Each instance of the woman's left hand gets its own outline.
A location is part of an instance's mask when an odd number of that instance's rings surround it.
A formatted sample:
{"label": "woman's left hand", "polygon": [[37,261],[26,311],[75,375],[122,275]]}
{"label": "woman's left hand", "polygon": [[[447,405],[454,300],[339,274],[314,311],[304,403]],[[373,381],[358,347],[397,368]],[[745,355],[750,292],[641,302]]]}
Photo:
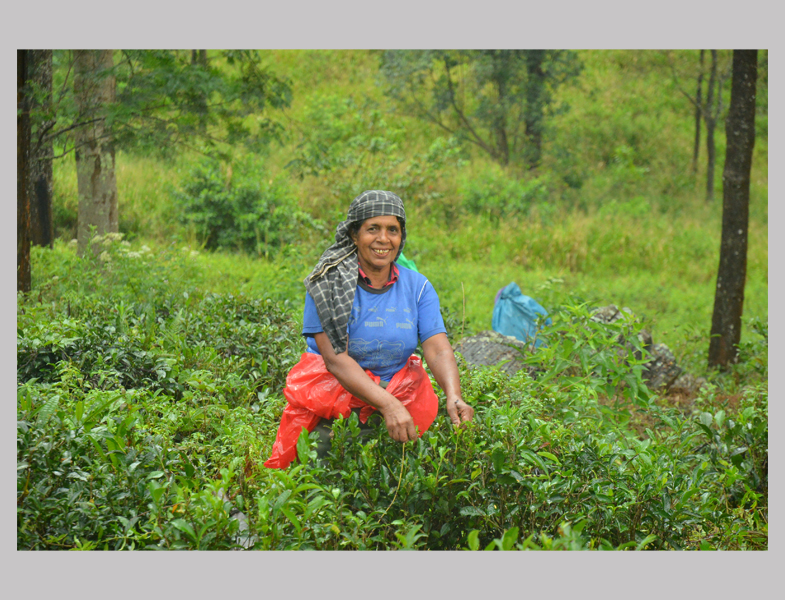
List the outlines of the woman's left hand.
{"label": "woman's left hand", "polygon": [[454,425],[459,425],[463,422],[472,422],[474,414],[474,409],[459,398],[456,399],[448,398],[446,405],[447,412],[451,420]]}

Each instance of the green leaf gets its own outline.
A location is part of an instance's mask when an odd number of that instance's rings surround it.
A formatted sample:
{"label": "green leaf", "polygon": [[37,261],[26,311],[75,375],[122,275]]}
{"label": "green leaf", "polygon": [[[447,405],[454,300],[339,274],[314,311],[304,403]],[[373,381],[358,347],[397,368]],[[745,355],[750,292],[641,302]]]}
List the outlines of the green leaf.
{"label": "green leaf", "polygon": [[529,450],[521,450],[521,458],[525,461],[531,464],[540,468],[543,472],[547,474],[549,472],[545,464],[539,456],[533,452]]}
{"label": "green leaf", "polygon": [[497,473],[500,472],[504,464],[506,456],[504,449],[500,447],[495,447],[491,453],[491,458],[493,466]]}
{"label": "green leaf", "polygon": [[486,516],[486,513],[482,510],[476,507],[472,506],[468,506],[460,508],[459,513],[464,516]]}
{"label": "green leaf", "polygon": [[301,535],[302,527],[299,521],[292,511],[286,506],[282,506],[280,510],[287,518],[292,524],[296,530],[298,535]]}
{"label": "green leaf", "polygon": [[553,454],[549,452],[545,451],[541,451],[537,453],[538,455],[548,459],[560,465],[561,464],[557,457]]}
{"label": "green leaf", "polygon": [[59,406],[60,396],[56,394],[46,401],[39,411],[37,417],[37,422],[40,424],[45,424],[55,412]]}
{"label": "green leaf", "polygon": [[637,551],[641,551],[646,546],[657,539],[658,539],[656,535],[652,534],[650,534],[645,538],[636,546],[635,550]]}
{"label": "green leaf", "polygon": [[519,527],[512,527],[504,533],[502,540],[502,548],[504,551],[508,551],[512,549],[514,545],[517,540],[519,533]]}
{"label": "green leaf", "polygon": [[470,532],[467,539],[468,546],[470,550],[475,551],[479,551],[479,530],[475,529]]}
{"label": "green leaf", "polygon": [[179,518],[172,521],[171,524],[177,529],[184,533],[192,542],[197,543],[197,537],[195,532],[191,525],[181,518]]}

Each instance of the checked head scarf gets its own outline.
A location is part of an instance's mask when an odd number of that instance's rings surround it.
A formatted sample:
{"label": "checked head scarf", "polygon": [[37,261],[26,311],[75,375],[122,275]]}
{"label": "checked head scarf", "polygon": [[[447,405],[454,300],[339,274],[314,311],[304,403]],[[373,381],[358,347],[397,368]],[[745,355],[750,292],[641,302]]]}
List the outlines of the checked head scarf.
{"label": "checked head scarf", "polygon": [[400,248],[396,260],[404,248],[406,237],[405,212],[402,200],[392,192],[378,190],[364,191],[353,200],[348,210],[347,219],[336,227],[335,243],[325,250],[313,270],[303,281],[306,289],[313,299],[323,329],[331,343],[336,354],[346,351],[348,342],[348,324],[356,289],[358,274],[357,249],[349,234],[349,227],[352,222],[363,221],[369,218],[381,216],[399,216],[403,222]]}

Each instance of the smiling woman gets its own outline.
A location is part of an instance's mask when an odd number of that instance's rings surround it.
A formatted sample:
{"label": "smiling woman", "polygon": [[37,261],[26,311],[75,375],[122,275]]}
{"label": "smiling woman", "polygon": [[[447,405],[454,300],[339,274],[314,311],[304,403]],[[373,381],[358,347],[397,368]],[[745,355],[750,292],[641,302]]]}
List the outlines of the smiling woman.
{"label": "smiling woman", "polygon": [[318,455],[322,456],[331,448],[331,423],[340,416],[347,418],[353,410],[358,414],[364,437],[373,430],[366,421],[377,410],[384,420],[389,435],[397,441],[404,442],[415,439],[430,427],[438,411],[438,400],[419,357],[413,354],[419,341],[422,345],[424,357],[438,384],[445,391],[447,412],[454,425],[473,419],[474,410],[462,400],[457,366],[441,315],[438,296],[426,277],[396,263],[406,242],[406,219],[403,201],[391,191],[365,191],[351,202],[346,220],[338,225],[334,244],[327,249],[304,282],[306,289],[303,332],[309,348],[289,374],[284,392],[287,401],[271,456],[265,463],[267,467],[286,468],[296,456],[296,440],[303,428],[319,433]]}
{"label": "smiling woman", "polygon": [[381,288],[387,283],[391,269],[391,263],[397,258],[401,244],[401,218],[394,216],[378,216],[350,226],[349,233],[357,249],[359,268],[373,283],[373,287]]}

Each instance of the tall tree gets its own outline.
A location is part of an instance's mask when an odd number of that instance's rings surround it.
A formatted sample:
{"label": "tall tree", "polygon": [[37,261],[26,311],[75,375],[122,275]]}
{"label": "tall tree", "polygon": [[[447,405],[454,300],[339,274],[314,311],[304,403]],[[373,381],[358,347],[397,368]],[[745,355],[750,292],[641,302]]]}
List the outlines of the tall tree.
{"label": "tall tree", "polygon": [[29,50],[17,50],[17,292],[27,292],[31,291],[30,236],[29,168],[30,142],[30,130],[29,99],[25,93],[29,77]]}
{"label": "tall tree", "polygon": [[77,50],[74,54],[74,95],[80,115],[91,115],[90,123],[75,130],[75,152],[79,201],[78,208],[78,253],[84,253],[92,236],[118,231],[118,205],[115,169],[115,151],[110,129],[106,121],[106,111],[115,100],[115,78],[113,72],[112,50]]}
{"label": "tall tree", "polygon": [[30,50],[30,76],[28,90],[30,101],[32,135],[29,171],[31,196],[30,200],[31,244],[51,247],[53,243],[52,201],[53,189],[53,145],[51,139],[46,139],[46,134],[55,124],[51,105],[53,69],[52,50]]}
{"label": "tall tree", "polygon": [[[28,80],[27,95],[21,89],[18,96],[34,98],[34,110],[20,113],[18,127],[29,120],[35,133],[34,145],[43,149],[56,144],[58,158],[75,152],[80,200],[78,234],[80,252],[85,248],[91,225],[99,233],[117,231],[118,225],[116,185],[114,181],[114,153],[116,148],[135,149],[164,153],[179,145],[186,145],[227,159],[233,147],[241,144],[250,149],[259,150],[272,140],[280,140],[283,127],[269,115],[268,108],[282,109],[291,103],[291,89],[288,81],[279,78],[261,64],[260,52],[244,50],[225,50],[218,53],[215,67],[208,61],[206,51],[196,52],[196,64],[192,64],[190,51],[164,50],[125,50],[116,52],[120,60],[114,63],[111,51],[72,51],[54,50],[53,54],[55,90]],[[18,210],[19,232],[30,230],[22,219],[30,213]],[[24,160],[28,154],[19,153],[19,168],[30,170]],[[20,65],[30,58],[22,55]],[[115,96],[115,80],[119,89]],[[19,203],[27,196],[19,195]]]}
{"label": "tall tree", "polygon": [[677,67],[673,53],[667,53],[673,77],[678,89],[690,102],[693,106],[696,120],[695,141],[693,152],[693,171],[696,167],[700,134],[699,114],[706,127],[707,166],[705,196],[707,202],[713,201],[714,195],[714,177],[716,162],[716,153],[715,132],[717,123],[721,120],[724,108],[723,101],[723,91],[725,82],[731,73],[725,64],[725,58],[716,50],[710,50],[711,60],[705,98],[701,94],[703,77],[705,76],[703,61],[703,50],[701,50],[700,66],[697,75],[698,83],[697,92],[694,96],[683,88],[679,82],[680,76],[679,71],[693,72],[692,68]]}
{"label": "tall tree", "polygon": [[726,122],[727,145],[723,179],[723,212],[720,257],[712,321],[708,363],[710,367],[724,368],[737,360],[741,329],[746,274],[750,179],[752,159],[755,137],[755,120],[757,69],[757,50],[733,50],[730,110]]}
{"label": "tall tree", "polygon": [[713,201],[714,195],[714,175],[716,160],[716,147],[714,138],[714,134],[721,109],[722,98],[721,87],[717,91],[717,50],[711,50],[711,67],[707,89],[706,104],[702,111],[706,127],[707,163],[706,198],[707,203]]}
{"label": "tall tree", "polygon": [[527,79],[526,84],[526,109],[524,117],[527,143],[524,149],[524,158],[527,165],[531,168],[539,166],[541,160],[544,114],[547,101],[547,91],[546,87],[547,79],[544,64],[546,57],[546,50],[528,50],[526,54]]}
{"label": "tall tree", "polygon": [[539,164],[546,109],[552,104],[552,90],[580,72],[580,64],[573,52],[560,50],[395,50],[382,53],[380,69],[388,90],[404,110],[435,124],[444,130],[482,149],[502,165],[517,164],[533,167]]}
{"label": "tall tree", "polygon": [[705,49],[700,49],[700,68],[697,76],[697,80],[694,111],[695,129],[695,133],[693,151],[692,167],[693,175],[697,173],[701,134],[702,110],[701,112],[702,100],[702,87],[703,79],[704,59]]}

